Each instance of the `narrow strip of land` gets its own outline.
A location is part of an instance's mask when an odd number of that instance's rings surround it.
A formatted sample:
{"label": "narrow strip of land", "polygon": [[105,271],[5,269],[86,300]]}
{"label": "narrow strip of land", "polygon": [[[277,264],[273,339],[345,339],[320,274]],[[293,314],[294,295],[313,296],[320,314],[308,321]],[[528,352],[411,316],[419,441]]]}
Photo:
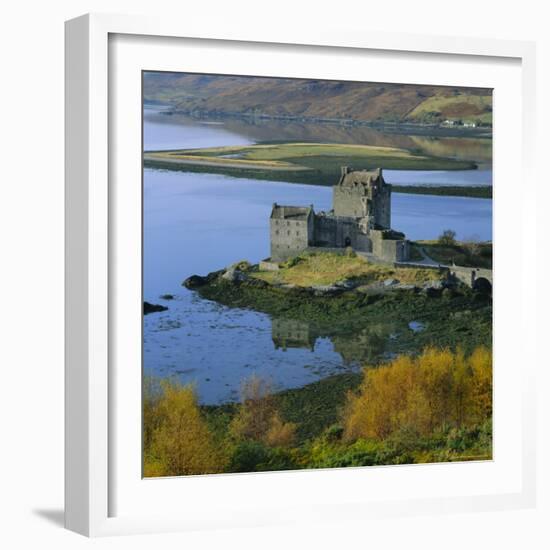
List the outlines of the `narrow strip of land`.
{"label": "narrow strip of land", "polygon": [[[143,158],[146,167],[192,172],[220,174],[241,178],[327,186],[331,186],[340,178],[340,166],[351,166],[357,169],[380,167],[390,170],[468,170],[477,168],[475,162],[439,157],[434,157],[400,148],[353,144],[309,143],[292,142],[288,143],[261,143],[251,145],[156,151],[145,151]],[[400,193],[488,198],[492,197],[492,186],[442,185],[420,185],[394,185],[394,191]]]}
{"label": "narrow strip of land", "polygon": [[243,161],[239,159],[227,159],[212,157],[203,158],[196,156],[168,156],[167,154],[155,153],[144,153],[144,161],[151,161],[151,162],[172,164],[184,166],[188,165],[193,166],[198,166],[224,168],[257,169],[273,171],[283,170],[286,171],[298,171],[311,170],[311,168],[287,163],[279,163],[256,161]]}

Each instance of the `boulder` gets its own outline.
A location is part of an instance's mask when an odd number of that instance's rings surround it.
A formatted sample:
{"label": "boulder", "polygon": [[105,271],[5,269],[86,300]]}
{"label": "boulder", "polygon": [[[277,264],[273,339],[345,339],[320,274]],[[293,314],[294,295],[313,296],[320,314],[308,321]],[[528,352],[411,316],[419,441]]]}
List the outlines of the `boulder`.
{"label": "boulder", "polygon": [[313,291],[314,296],[325,296],[334,295],[342,292],[342,288],[336,286],[330,285],[315,285],[311,287]]}
{"label": "boulder", "polygon": [[148,302],[144,301],[143,306],[143,311],[144,315],[150,314],[150,313],[166,311],[168,308],[165,306],[158,304],[152,304]]}
{"label": "boulder", "polygon": [[192,289],[200,287],[205,285],[209,282],[207,278],[197,275],[193,275],[184,280],[183,285],[187,288]]}
{"label": "boulder", "polygon": [[347,290],[351,290],[356,288],[361,284],[357,281],[356,281],[348,279],[343,279],[345,280],[338,281],[333,285],[336,287],[341,288]]}
{"label": "boulder", "polygon": [[247,279],[246,274],[241,271],[236,267],[232,267],[228,268],[222,276],[222,280],[223,279],[230,282],[241,282]]}
{"label": "boulder", "polygon": [[399,284],[399,282],[398,280],[393,278],[390,278],[383,281],[383,285],[386,287],[393,286]]}
{"label": "boulder", "polygon": [[413,284],[408,284],[400,283],[396,285],[395,284],[395,288],[401,290],[415,290],[417,287]]}
{"label": "boulder", "polygon": [[439,280],[434,280],[430,281],[427,281],[427,282],[423,284],[423,288],[426,289],[441,290],[444,286],[443,281]]}

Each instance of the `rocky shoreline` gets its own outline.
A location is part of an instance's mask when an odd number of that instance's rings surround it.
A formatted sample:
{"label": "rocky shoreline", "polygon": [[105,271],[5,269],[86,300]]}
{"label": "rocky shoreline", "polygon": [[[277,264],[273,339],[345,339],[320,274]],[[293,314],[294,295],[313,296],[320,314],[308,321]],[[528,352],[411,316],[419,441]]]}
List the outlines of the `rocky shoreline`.
{"label": "rocky shoreline", "polygon": [[[311,331],[322,337],[358,335],[380,324],[388,327],[384,350],[380,360],[397,353],[415,353],[427,346],[472,349],[479,345],[492,346],[492,302],[489,295],[475,291],[447,277],[417,284],[405,284],[396,278],[365,284],[355,280],[342,280],[330,285],[315,285],[307,287],[278,283],[273,284],[255,277],[257,266],[241,262],[203,276],[193,275],[184,281],[183,286],[207,299],[232,308],[249,309],[268,314],[274,319],[288,319],[307,323]],[[411,322],[420,323],[421,330],[411,329]]]}
{"label": "rocky shoreline", "polygon": [[394,291],[405,291],[422,292],[432,295],[439,293],[446,289],[455,289],[459,283],[452,280],[442,269],[442,278],[418,284],[403,283],[394,277],[364,285],[360,279],[343,279],[330,285],[313,285],[305,287],[286,283],[269,283],[250,275],[258,270],[258,264],[248,266],[242,270],[242,261],[229,266],[224,269],[209,273],[205,276],[193,275],[184,280],[182,285],[191,290],[197,290],[209,285],[220,283],[228,283],[236,285],[245,285],[262,289],[275,289],[305,293],[315,297],[337,296],[349,292],[359,292],[366,295],[379,295]]}

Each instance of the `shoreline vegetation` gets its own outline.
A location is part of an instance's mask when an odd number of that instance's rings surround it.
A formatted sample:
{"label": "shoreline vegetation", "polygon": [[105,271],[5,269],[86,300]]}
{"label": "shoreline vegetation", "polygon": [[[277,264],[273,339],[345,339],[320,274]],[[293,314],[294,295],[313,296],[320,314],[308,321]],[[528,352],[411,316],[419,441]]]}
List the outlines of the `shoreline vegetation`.
{"label": "shoreline vegetation", "polygon": [[[288,142],[290,143],[261,143],[252,145],[216,147],[212,148],[153,151],[145,151],[143,157],[144,166],[161,169],[220,174],[236,177],[264,180],[330,186],[334,185],[340,175],[340,166],[349,165],[357,169],[383,165],[385,169],[406,170],[469,170],[478,168],[475,162],[430,156],[405,149],[376,146]],[[492,194],[492,186],[463,186],[395,185],[394,192],[491,198]]]}
{"label": "shoreline vegetation", "polygon": [[469,137],[492,138],[492,123],[468,124],[469,120],[445,123],[437,122],[421,122],[390,120],[361,120],[350,118],[338,118],[306,117],[299,115],[272,115],[265,113],[230,112],[216,111],[204,111],[189,109],[178,109],[167,103],[155,103],[146,101],[143,105],[156,106],[163,106],[167,109],[160,112],[165,116],[174,116],[183,115],[198,120],[222,120],[233,119],[250,121],[251,123],[265,121],[274,121],[309,124],[321,124],[345,127],[359,127],[363,126],[384,131],[414,135],[430,135],[450,137]]}
{"label": "shoreline vegetation", "polygon": [[452,196],[469,198],[492,199],[493,195],[493,190],[492,186],[486,185],[464,186],[446,185],[442,186],[434,185],[400,185],[392,184],[392,192],[400,194],[416,194],[442,196]]}
{"label": "shoreline vegetation", "polygon": [[360,369],[335,374],[299,388],[278,391],[269,381],[255,376],[242,380],[240,401],[200,406],[193,386],[172,381],[147,378],[144,385],[144,476],[151,477],[220,473],[478,460],[492,459],[492,364],[491,341],[492,305],[490,295],[449,280],[444,269],[402,268],[370,263],[350,250],[343,255],[331,253],[304,253],[285,262],[277,272],[264,271],[244,260],[208,275],[188,277],[183,284],[206,298],[231,307],[255,309],[273,316],[307,323],[316,335],[345,339],[351,333],[361,333]]}
{"label": "shoreline vegetation", "polygon": [[295,390],[275,392],[269,381],[254,376],[242,381],[240,402],[214,406],[199,406],[193,386],[146,378],[144,385],[144,477],[152,477],[356,466],[389,465],[457,461],[488,460],[492,458],[492,354],[486,347],[478,347],[468,355],[459,350],[426,348],[416,357],[401,355],[378,367],[364,366],[361,372],[334,376]]}

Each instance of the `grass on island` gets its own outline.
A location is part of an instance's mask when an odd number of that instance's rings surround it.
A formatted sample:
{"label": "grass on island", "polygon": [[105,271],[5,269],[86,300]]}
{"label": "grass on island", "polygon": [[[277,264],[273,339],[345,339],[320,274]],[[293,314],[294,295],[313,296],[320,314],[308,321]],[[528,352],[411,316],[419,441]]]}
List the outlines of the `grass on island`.
{"label": "grass on island", "polygon": [[453,244],[443,244],[436,240],[424,240],[415,242],[415,246],[421,246],[429,257],[442,264],[449,265],[455,264],[459,266],[492,269],[492,242],[462,242],[457,241]]}
{"label": "grass on island", "polygon": [[476,169],[476,164],[471,161],[432,157],[418,152],[392,147],[322,143],[272,143],[251,145],[149,152],[145,152],[144,159],[146,166],[189,171],[201,171],[209,173],[221,173],[238,177],[245,177],[322,185],[335,185],[340,175],[340,166],[348,165],[356,169],[383,167],[387,169],[412,170],[455,170]]}
{"label": "grass on island", "polygon": [[339,281],[348,280],[358,280],[365,285],[383,281],[392,278],[396,279],[405,284],[419,284],[438,279],[442,276],[437,270],[417,268],[396,268],[389,266],[372,263],[364,258],[353,253],[342,255],[325,252],[320,253],[305,253],[290,259],[280,265],[279,271],[261,271],[250,273],[251,276],[265,281],[269,283],[288,284],[303,287],[331,285]]}

